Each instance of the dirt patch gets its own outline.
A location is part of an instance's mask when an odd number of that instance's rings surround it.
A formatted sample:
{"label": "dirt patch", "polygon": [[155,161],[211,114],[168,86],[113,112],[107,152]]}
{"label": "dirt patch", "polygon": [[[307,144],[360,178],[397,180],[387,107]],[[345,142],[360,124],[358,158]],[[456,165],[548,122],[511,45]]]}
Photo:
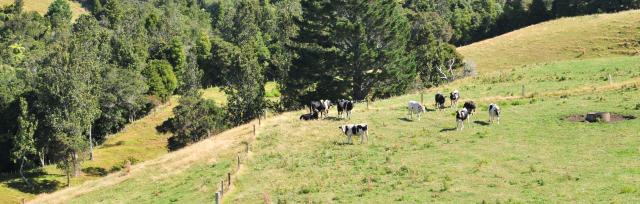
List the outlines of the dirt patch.
{"label": "dirt patch", "polygon": [[[636,119],[636,117],[631,115],[623,115],[615,113],[610,113],[610,121],[609,123]],[[574,115],[563,118],[563,120],[574,122],[588,122],[588,123],[590,122],[586,120],[586,114],[584,115]]]}

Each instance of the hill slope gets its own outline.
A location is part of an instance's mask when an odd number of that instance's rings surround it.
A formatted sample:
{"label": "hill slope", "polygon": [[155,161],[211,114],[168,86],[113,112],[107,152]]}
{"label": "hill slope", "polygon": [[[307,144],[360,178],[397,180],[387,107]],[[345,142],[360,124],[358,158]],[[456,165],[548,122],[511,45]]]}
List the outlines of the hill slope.
{"label": "hill slope", "polygon": [[[463,100],[474,100],[481,104],[478,113],[464,131],[453,131],[455,126],[451,108],[444,112],[428,111],[420,122],[406,119],[405,103],[409,100],[420,100],[418,93],[375,102],[368,111],[359,103],[350,122],[334,118],[310,122],[297,121],[297,116],[303,112],[291,112],[267,119],[259,130],[250,159],[235,182],[233,192],[225,194],[225,201],[235,203],[260,203],[265,196],[273,201],[306,202],[356,202],[366,200],[384,202],[479,202],[483,201],[550,202],[640,202],[640,174],[637,170],[640,141],[637,131],[640,125],[637,121],[625,121],[609,124],[592,124],[578,123],[562,120],[567,116],[593,111],[607,111],[640,116],[640,57],[624,57],[589,60],[579,60],[515,69],[459,81],[438,89],[427,90],[426,104],[430,104],[432,94],[437,91],[461,90]],[[66,190],[38,197],[33,201],[54,203],[137,202],[176,202],[183,201],[206,202],[211,201],[220,181],[233,166],[235,155],[243,147],[242,142],[252,141],[250,125],[244,125],[180,151],[136,166],[129,176],[116,174]],[[343,145],[344,138],[336,128],[339,124],[366,122],[371,126],[370,141],[362,145]],[[486,124],[486,105],[491,102],[499,103],[503,109],[502,124]],[[528,84],[525,97],[519,96],[522,84]],[[608,73],[613,75],[613,81],[606,81]]]}
{"label": "hill slope", "polygon": [[612,14],[603,14],[559,19],[531,26],[490,39],[459,48],[459,52],[476,63],[479,71],[483,73],[529,64],[551,62],[561,60],[617,56],[640,55],[640,9]]}
{"label": "hill slope", "polygon": [[[52,0],[24,0],[24,10],[27,11],[35,11],[43,15],[47,12],[49,5],[54,1]],[[73,14],[73,19],[77,19],[81,14],[89,13],[88,12],[85,8],[83,8],[81,4],[75,1],[69,1],[70,7]],[[6,5],[13,4],[15,0],[0,0],[0,5]]]}

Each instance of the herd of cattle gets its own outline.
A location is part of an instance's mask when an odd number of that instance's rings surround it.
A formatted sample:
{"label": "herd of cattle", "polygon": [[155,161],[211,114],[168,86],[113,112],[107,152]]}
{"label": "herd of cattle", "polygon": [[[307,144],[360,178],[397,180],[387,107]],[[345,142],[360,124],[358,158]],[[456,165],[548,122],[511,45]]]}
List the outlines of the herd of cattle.
{"label": "herd of cattle", "polygon": [[[309,105],[309,113],[301,115],[299,119],[302,120],[312,120],[323,119],[327,117],[330,109],[334,104],[329,100],[321,100],[319,101],[312,101]],[[338,127],[347,137],[348,142],[352,143],[351,136],[357,136],[361,137],[361,143],[368,139],[368,125],[366,124],[353,124],[343,125]],[[456,125],[456,130],[464,130],[464,122],[468,120],[475,112],[477,106],[475,102],[471,101],[466,101],[463,105],[462,109],[457,111],[455,115],[457,124]],[[352,110],[354,106],[354,102],[349,100],[339,99],[336,104],[339,118],[346,118],[350,119]],[[412,118],[415,113],[419,121],[422,113],[426,112],[426,107],[422,104],[416,101],[409,101],[408,106],[408,114]],[[489,120],[492,124],[495,120],[499,124],[500,114],[500,109],[498,105],[492,103],[488,105]],[[438,92],[435,96],[435,107],[441,111],[445,109],[445,96]],[[456,108],[461,95],[458,90],[454,90],[449,96],[451,108]]]}

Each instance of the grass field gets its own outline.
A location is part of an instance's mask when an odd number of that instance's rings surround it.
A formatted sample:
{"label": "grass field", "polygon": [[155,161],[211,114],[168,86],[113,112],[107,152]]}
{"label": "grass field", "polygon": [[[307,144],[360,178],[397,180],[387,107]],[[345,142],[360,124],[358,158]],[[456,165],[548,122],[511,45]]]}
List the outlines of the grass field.
{"label": "grass field", "polygon": [[[441,88],[425,91],[426,104],[432,104],[432,95],[437,91],[460,89],[464,100],[474,99],[482,106],[463,132],[454,131],[455,125],[452,108],[445,111],[428,111],[419,122],[406,119],[405,102],[411,99],[420,100],[420,94],[412,94],[374,102],[368,111],[359,103],[350,122],[333,118],[311,122],[299,122],[296,117],[303,112],[290,112],[264,120],[249,160],[235,182],[233,191],[224,198],[227,203],[262,203],[265,195],[273,202],[284,201],[291,203],[313,202],[318,203],[374,201],[378,203],[401,202],[411,203],[438,202],[468,203],[473,202],[524,202],[528,203],[597,202],[631,203],[640,202],[640,161],[636,160],[640,151],[639,122],[635,120],[606,124],[590,124],[565,121],[563,117],[594,111],[610,111],[627,115],[640,116],[640,57],[619,57],[605,59],[579,60],[519,68],[459,81]],[[184,162],[179,170],[159,167],[174,165],[156,160],[149,161],[155,165],[142,165],[140,172],[118,183],[92,189],[93,183],[113,183],[112,179],[106,178],[88,182],[73,189],[39,197],[36,201],[80,203],[115,203],[132,201],[145,203],[194,202],[211,201],[224,172],[233,166],[234,154],[251,132],[246,125],[210,139],[206,143],[188,147],[187,152],[207,151],[202,158]],[[362,145],[343,145],[345,139],[337,129],[340,124],[366,122],[370,125],[370,141]],[[486,105],[491,102],[499,103],[503,110],[502,124],[487,124]],[[525,82],[532,92],[523,97],[518,94]],[[218,149],[213,145],[233,143],[228,150]],[[612,72],[613,82],[603,80],[601,76]],[[162,157],[180,158],[179,154],[171,153]]]}
{"label": "grass field", "polygon": [[[24,0],[24,10],[27,11],[35,11],[43,15],[47,12],[49,5],[54,1],[52,0]],[[69,1],[70,6],[73,14],[73,19],[77,19],[80,15],[88,13],[88,11],[84,8],[83,8],[81,4],[75,1]],[[6,5],[13,4],[15,0],[0,0],[0,5]]]}
{"label": "grass field", "polygon": [[517,66],[538,63],[552,62],[560,60],[606,57],[613,56],[633,56],[640,55],[640,9],[612,14],[603,14],[569,18],[564,18],[530,26],[501,36],[483,41],[459,48],[458,51],[468,59],[474,61],[477,65],[479,72],[486,73],[497,70],[508,69]]}

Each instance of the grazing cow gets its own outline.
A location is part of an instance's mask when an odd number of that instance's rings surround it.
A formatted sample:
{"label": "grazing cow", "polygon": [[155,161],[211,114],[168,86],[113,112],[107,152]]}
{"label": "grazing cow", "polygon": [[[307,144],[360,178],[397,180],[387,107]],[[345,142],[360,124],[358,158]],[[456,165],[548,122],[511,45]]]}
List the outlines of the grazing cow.
{"label": "grazing cow", "polygon": [[348,118],[350,119],[351,114],[351,110],[352,110],[354,105],[352,101],[341,99],[339,101],[338,99],[337,106],[338,116],[341,117],[343,116],[343,113],[346,113],[346,118]]}
{"label": "grazing cow", "polygon": [[498,105],[492,103],[492,104],[489,105],[489,110],[488,108],[489,114],[489,120],[492,124],[495,119],[499,125],[500,119],[500,109]]}
{"label": "grazing cow", "polygon": [[409,101],[408,105],[408,109],[410,117],[412,118],[414,112],[415,113],[416,113],[418,120],[420,120],[421,116],[422,113],[426,111],[425,107],[421,104],[419,102],[413,101]]}
{"label": "grazing cow", "polygon": [[456,119],[457,123],[456,128],[458,130],[463,130],[464,128],[464,121],[468,119],[470,112],[465,108],[464,108],[456,112]]}
{"label": "grazing cow", "polygon": [[457,106],[458,101],[460,97],[459,91],[458,90],[454,90],[454,91],[450,93],[450,97],[451,105],[452,108],[456,108]]}
{"label": "grazing cow", "polygon": [[304,114],[300,116],[300,120],[306,120],[304,121],[313,120],[317,120],[318,118],[318,113],[317,111],[313,111],[313,113],[310,113]]}
{"label": "grazing cow", "polygon": [[436,107],[442,110],[444,107],[445,102],[445,98],[441,93],[437,93],[435,96]]}
{"label": "grazing cow", "polygon": [[350,124],[341,126],[337,127],[347,136],[348,143],[353,144],[352,140],[352,136],[356,135],[361,137],[361,144],[363,143],[365,139],[368,141],[368,125],[366,124]]}
{"label": "grazing cow", "polygon": [[476,105],[475,102],[471,101],[468,101],[464,103],[463,107],[468,111],[469,117],[470,117],[474,114],[476,109]]}

